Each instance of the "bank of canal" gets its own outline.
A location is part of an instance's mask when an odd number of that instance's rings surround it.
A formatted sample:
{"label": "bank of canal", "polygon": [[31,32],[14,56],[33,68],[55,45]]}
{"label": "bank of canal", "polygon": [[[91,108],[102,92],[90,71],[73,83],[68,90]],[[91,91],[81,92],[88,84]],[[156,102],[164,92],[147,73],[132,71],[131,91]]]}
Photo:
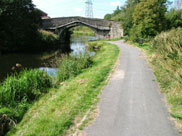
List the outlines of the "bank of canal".
{"label": "bank of canal", "polygon": [[[0,81],[1,81],[7,77],[9,75],[10,75],[16,71],[19,71],[23,69],[36,68],[38,68],[47,72],[49,73],[47,74],[52,74],[54,75],[56,71],[56,67],[54,64],[55,58],[61,56],[61,51],[57,50],[58,51],[46,52],[48,53],[34,54],[25,54],[21,53],[17,54],[12,54],[4,55],[0,57]],[[70,45],[66,45],[69,46],[70,46],[71,49],[73,54],[74,54],[85,51],[86,42],[90,40],[92,40],[96,39],[96,37],[90,36],[72,36]]]}

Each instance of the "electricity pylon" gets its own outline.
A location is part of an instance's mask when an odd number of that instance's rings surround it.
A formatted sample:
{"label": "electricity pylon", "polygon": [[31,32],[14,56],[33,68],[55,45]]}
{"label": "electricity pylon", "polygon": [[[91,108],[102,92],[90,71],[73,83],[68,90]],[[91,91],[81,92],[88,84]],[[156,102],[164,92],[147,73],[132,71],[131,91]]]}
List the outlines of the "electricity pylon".
{"label": "electricity pylon", "polygon": [[91,18],[93,18],[93,5],[92,0],[86,0],[85,4],[86,4],[85,12],[85,16]]}

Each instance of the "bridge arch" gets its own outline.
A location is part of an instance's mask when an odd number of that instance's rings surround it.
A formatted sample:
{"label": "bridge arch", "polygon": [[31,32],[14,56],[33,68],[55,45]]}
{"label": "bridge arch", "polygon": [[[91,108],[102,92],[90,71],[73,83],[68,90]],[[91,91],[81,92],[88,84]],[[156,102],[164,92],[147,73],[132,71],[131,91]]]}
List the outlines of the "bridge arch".
{"label": "bridge arch", "polygon": [[43,19],[43,29],[49,30],[55,32],[56,32],[61,36],[59,37],[63,39],[65,38],[64,35],[69,29],[80,25],[86,26],[92,29],[95,33],[97,38],[100,39],[105,39],[108,34],[109,34],[111,38],[117,38],[123,36],[123,30],[120,23],[115,21],[110,21],[102,19],[89,18],[79,17],[62,17],[60,18],[55,18],[47,19]]}
{"label": "bridge arch", "polygon": [[65,24],[61,26],[58,26],[57,28],[59,36],[63,38],[64,39],[65,32],[66,34],[68,30],[75,27],[80,26],[85,26],[89,28],[94,31],[95,34],[98,39],[102,39],[106,38],[107,34],[108,36],[110,32],[110,28],[99,29],[94,26],[84,22],[78,21],[75,21],[71,22],[67,23],[69,24]]}

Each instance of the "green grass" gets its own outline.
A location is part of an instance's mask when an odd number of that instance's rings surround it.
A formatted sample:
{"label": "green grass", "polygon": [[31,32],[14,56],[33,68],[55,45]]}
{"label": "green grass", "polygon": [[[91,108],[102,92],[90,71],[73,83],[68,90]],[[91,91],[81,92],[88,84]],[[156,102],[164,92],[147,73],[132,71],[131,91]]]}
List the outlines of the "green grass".
{"label": "green grass", "polygon": [[[52,79],[47,74],[42,71],[36,70],[26,70],[17,75],[11,76],[6,79],[0,86],[0,130],[1,130],[0,134],[2,135],[6,133],[14,124],[20,122],[23,116],[34,101],[38,99],[41,95],[46,93],[48,92],[48,88],[52,87]],[[13,123],[8,123],[11,122]]]}
{"label": "green grass", "polygon": [[87,27],[83,26],[77,26],[79,27],[75,27],[71,29],[71,30],[74,36],[75,34],[76,36],[79,35],[84,35],[91,36],[95,36],[95,34],[93,30]]}
{"label": "green grass", "polygon": [[50,88],[52,84],[51,82],[51,78],[45,73],[43,71],[35,70],[26,70],[24,71],[18,75],[8,77],[3,83],[0,88],[0,105],[7,106],[15,106],[17,102],[21,102],[22,100],[31,101],[35,100],[36,98],[37,97],[43,93],[47,93],[47,92],[46,88]]}
{"label": "green grass", "polygon": [[95,33],[94,32],[90,32],[80,31],[73,31],[73,35],[77,35],[75,36],[80,35],[86,36],[84,35],[89,36],[95,36]]}
{"label": "green grass", "polygon": [[62,82],[60,86],[56,89],[51,89],[48,94],[44,96],[38,101],[34,103],[33,107],[28,110],[23,119],[17,126],[17,127],[11,130],[7,135],[10,136],[21,136],[19,135],[26,136],[56,136],[65,134],[70,127],[75,125],[75,118],[82,116],[86,113],[91,106],[95,104],[102,87],[106,84],[106,80],[117,59],[119,54],[119,50],[116,45],[112,45],[104,42],[100,49],[97,53],[93,60],[92,66],[87,69],[84,69],[78,76],[70,78],[64,82]]}

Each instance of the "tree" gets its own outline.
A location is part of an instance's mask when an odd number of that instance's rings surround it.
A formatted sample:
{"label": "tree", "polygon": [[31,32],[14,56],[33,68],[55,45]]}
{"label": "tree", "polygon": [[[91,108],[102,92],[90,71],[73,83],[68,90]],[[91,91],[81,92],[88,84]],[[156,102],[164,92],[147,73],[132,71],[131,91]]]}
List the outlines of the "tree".
{"label": "tree", "polygon": [[129,35],[129,33],[131,29],[133,26],[133,14],[136,6],[139,2],[139,0],[127,0],[127,1],[124,7],[121,8],[121,20],[120,18],[122,25],[122,26],[124,30],[124,35]]}
{"label": "tree", "polygon": [[29,47],[32,42],[36,40],[37,36],[37,29],[38,29],[41,22],[40,12],[35,9],[33,3],[32,5],[32,0],[1,0],[0,3],[0,41],[1,45],[0,50],[7,51],[13,51],[21,49],[25,49]]}
{"label": "tree", "polygon": [[116,10],[114,10],[113,16],[116,16],[121,13],[121,10],[119,6],[117,6]]}
{"label": "tree", "polygon": [[104,17],[105,20],[111,20],[112,15],[110,14],[106,14]]}
{"label": "tree", "polygon": [[173,8],[173,9],[170,10],[166,15],[167,25],[167,29],[175,28],[180,27],[182,27],[182,9],[178,10],[177,10]]}
{"label": "tree", "polygon": [[158,33],[165,29],[165,14],[167,10],[166,5],[166,1],[168,0],[142,0],[136,7],[133,14],[133,27],[131,31],[131,38],[133,41],[137,41],[140,39],[147,39],[151,37],[154,37]]}
{"label": "tree", "polygon": [[121,10],[119,6],[115,9],[117,10],[113,10],[115,11],[111,14],[107,14],[103,17],[105,18],[103,19],[110,20],[120,21],[121,15]]}

